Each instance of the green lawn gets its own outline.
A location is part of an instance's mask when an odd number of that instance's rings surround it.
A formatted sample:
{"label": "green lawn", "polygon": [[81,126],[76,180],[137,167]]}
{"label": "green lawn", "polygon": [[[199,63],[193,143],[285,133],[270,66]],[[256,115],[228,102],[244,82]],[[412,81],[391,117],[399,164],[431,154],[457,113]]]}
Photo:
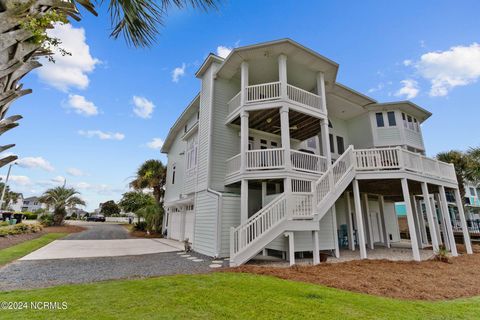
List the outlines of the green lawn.
{"label": "green lawn", "polygon": [[480,297],[446,302],[421,302],[403,301],[352,293],[310,284],[288,281],[264,276],[230,273],[214,273],[203,275],[186,275],[170,276],[139,280],[130,280],[103,282],[92,284],[63,286],[36,290],[6,292],[0,293],[0,301],[29,301],[67,302],[67,310],[50,310],[36,311],[32,310],[10,311],[0,310],[0,319],[198,319],[371,319],[478,319],[480,312]]}
{"label": "green lawn", "polygon": [[0,250],[0,266],[22,257],[39,248],[44,246],[53,241],[60,238],[64,237],[67,233],[49,233],[35,239],[23,242],[19,244]]}

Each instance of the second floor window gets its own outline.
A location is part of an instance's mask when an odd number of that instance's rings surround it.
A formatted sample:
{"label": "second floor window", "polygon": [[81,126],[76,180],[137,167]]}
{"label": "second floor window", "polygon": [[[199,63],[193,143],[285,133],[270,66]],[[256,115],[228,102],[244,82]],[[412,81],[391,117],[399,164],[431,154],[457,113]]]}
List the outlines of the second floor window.
{"label": "second floor window", "polygon": [[195,168],[197,165],[197,152],[198,148],[197,137],[196,135],[189,139],[187,143],[186,158],[186,170],[188,171],[191,169]]}
{"label": "second floor window", "polygon": [[176,167],[176,165],[173,165],[172,176],[172,184],[176,183],[175,182]]}
{"label": "second floor window", "polygon": [[377,114],[376,112],[376,119],[377,127],[384,127],[384,121],[383,114],[382,112],[378,112]]}
{"label": "second floor window", "polygon": [[391,127],[396,126],[395,112],[393,111],[389,111],[388,113],[387,111],[388,125]]}
{"label": "second floor window", "polygon": [[470,194],[473,198],[474,197],[476,196],[475,191],[476,190],[472,187],[468,188],[470,189]]}
{"label": "second floor window", "polygon": [[337,150],[338,154],[343,154],[345,150],[344,144],[344,140],[343,137],[338,136],[336,137],[337,141]]}
{"label": "second floor window", "polygon": [[335,153],[334,140],[334,136],[331,134],[329,134],[330,150],[331,153]]}

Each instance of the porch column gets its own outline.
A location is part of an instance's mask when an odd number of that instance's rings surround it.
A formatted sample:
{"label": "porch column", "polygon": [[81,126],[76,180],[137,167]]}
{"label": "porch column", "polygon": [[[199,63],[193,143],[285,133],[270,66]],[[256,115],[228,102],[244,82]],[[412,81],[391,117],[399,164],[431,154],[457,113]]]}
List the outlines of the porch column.
{"label": "porch column", "polygon": [[443,245],[442,234],[441,230],[440,229],[440,225],[439,216],[441,217],[441,214],[439,215],[439,209],[437,209],[436,203],[438,203],[436,200],[437,197],[434,195],[432,195],[430,199],[431,206],[433,211],[434,217],[435,231],[437,235],[437,240],[439,245]]}
{"label": "porch column", "polygon": [[416,201],[417,207],[417,212],[419,221],[419,225],[422,242],[423,247],[424,247],[429,244],[427,235],[426,230],[425,220],[423,211],[420,200],[418,200]]}
{"label": "porch column", "polygon": [[347,210],[347,215],[346,219],[347,223],[347,228],[348,236],[349,248],[351,251],[355,251],[355,244],[354,233],[352,217],[352,209],[351,205],[350,192],[348,191],[346,192]]}
{"label": "porch column", "polygon": [[327,113],[326,97],[325,84],[324,73],[322,72],[318,72],[317,75],[317,92],[321,99],[321,108],[323,112]]}
{"label": "porch column", "polygon": [[410,195],[409,191],[408,182],[406,178],[401,179],[402,190],[404,201],[406,205],[407,217],[408,226],[410,235],[413,258],[416,261],[421,261],[417,237],[415,229],[415,220],[413,215],[412,206],[410,200]]}
{"label": "porch column", "polygon": [[245,223],[248,219],[248,189],[249,191],[248,184],[248,180],[242,178],[241,183],[241,224]]}
{"label": "porch column", "polygon": [[443,237],[443,242],[440,243],[444,244],[447,250],[450,251],[450,244],[449,237],[447,233],[445,220],[444,213],[444,209],[442,204],[441,206],[441,201],[439,193],[434,194],[435,201],[437,204],[439,215],[439,222],[438,220],[439,228],[439,232],[441,237]]}
{"label": "porch column", "polygon": [[293,213],[292,206],[292,199],[291,194],[292,196],[291,178],[288,177],[284,179],[284,192],[286,199],[286,217],[290,219]]}
{"label": "porch column", "polygon": [[337,220],[336,209],[335,202],[331,208],[332,216],[332,222],[334,234],[334,241],[335,253],[335,257],[338,258],[340,257],[339,245],[338,238],[338,231]]}
{"label": "porch column", "polygon": [[287,56],[281,53],[278,57],[279,76],[280,88],[280,94],[283,99],[287,99],[288,98],[287,89]]}
{"label": "porch column", "polygon": [[321,129],[322,147],[323,151],[322,149],[323,156],[325,156],[327,161],[327,165],[331,167],[331,158],[330,145],[329,134],[328,119],[321,119],[320,121]]}
{"label": "porch column", "polygon": [[423,248],[423,244],[422,239],[420,232],[420,224],[419,217],[417,209],[417,205],[415,196],[411,196],[410,199],[411,199],[412,209],[413,214],[415,222],[415,227],[416,235],[418,242],[419,248],[421,249]]}
{"label": "porch column", "polygon": [[354,200],[355,211],[357,226],[357,236],[359,245],[360,255],[361,259],[366,259],[367,257],[365,240],[365,236],[363,224],[362,210],[361,205],[361,201],[359,189],[358,180],[354,179],[352,183],[353,188]]}
{"label": "porch column", "polygon": [[386,226],[385,215],[385,204],[384,197],[385,196],[381,195],[378,197],[379,205],[381,222],[382,226],[383,238],[385,247],[390,248],[390,241],[387,230]]}
{"label": "porch column", "polygon": [[370,249],[374,249],[374,240],[372,227],[370,213],[368,199],[368,195],[366,192],[364,195],[364,206],[365,210],[364,215],[366,218],[366,220],[367,238]]}
{"label": "porch column", "polygon": [[439,188],[440,198],[443,209],[442,211],[445,213],[444,219],[445,221],[448,238],[450,239],[450,248],[452,256],[458,256],[455,239],[452,226],[450,214],[448,208],[448,207],[445,190],[444,186],[440,185]]}
{"label": "porch column", "polygon": [[281,135],[281,139],[282,147],[284,150],[284,158],[285,156],[284,163],[285,167],[287,170],[291,169],[290,145],[289,111],[289,107],[284,106],[280,108]]}
{"label": "porch column", "polygon": [[242,106],[246,103],[247,99],[247,88],[249,84],[249,66],[247,61],[242,61],[241,66],[241,92],[240,96],[241,100],[241,104]]}
{"label": "porch column", "polygon": [[312,231],[313,250],[313,265],[316,265],[320,263],[319,243],[319,236],[318,231]]}
{"label": "porch column", "polygon": [[247,166],[246,164],[247,160],[247,155],[249,139],[249,113],[246,111],[241,111],[240,116],[241,123],[240,140],[240,171],[241,173],[245,173]]}
{"label": "porch column", "polygon": [[262,206],[263,208],[266,204],[267,188],[267,183],[266,181],[262,181],[261,183],[262,193]]}
{"label": "porch column", "polygon": [[434,219],[433,214],[431,202],[429,193],[428,192],[428,186],[426,182],[422,182],[421,185],[426,212],[429,228],[432,245],[434,252],[438,252],[439,246],[437,235],[437,230]]}
{"label": "porch column", "polygon": [[295,263],[295,258],[294,239],[294,232],[289,232],[285,233],[285,236],[288,237],[289,247],[289,262],[290,266],[293,266]]}
{"label": "porch column", "polygon": [[465,217],[465,216],[462,199],[458,188],[454,189],[455,195],[456,205],[457,205],[459,217],[461,222],[463,235],[464,239],[464,243],[467,254],[473,254],[469,232]]}

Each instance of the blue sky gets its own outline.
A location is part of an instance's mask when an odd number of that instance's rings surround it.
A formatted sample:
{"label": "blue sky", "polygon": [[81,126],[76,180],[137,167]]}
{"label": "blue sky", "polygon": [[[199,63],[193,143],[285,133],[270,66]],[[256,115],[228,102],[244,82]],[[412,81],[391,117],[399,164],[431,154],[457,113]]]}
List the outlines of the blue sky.
{"label": "blue sky", "polygon": [[[461,149],[480,145],[478,129],[480,90],[480,24],[480,1],[329,1],[229,1],[221,4],[218,12],[172,11],[166,19],[157,44],[149,49],[136,49],[126,46],[123,39],[113,40],[108,37],[110,28],[108,14],[104,7],[99,9],[99,18],[85,13],[82,21],[55,31],[73,57],[58,57],[56,66],[46,62],[43,70],[33,72],[24,79],[25,87],[34,89],[32,94],[20,99],[11,108],[8,115],[23,114],[21,125],[2,136],[3,144],[16,143],[16,148],[9,150],[19,156],[21,165],[12,169],[12,189],[23,192],[25,196],[40,194],[47,188],[67,179],[67,184],[78,188],[88,203],[87,210],[97,208],[99,202],[111,199],[118,200],[138,166],[145,160],[152,158],[166,159],[159,151],[158,147],[177,117],[199,89],[200,84],[193,74],[209,52],[225,52],[230,48],[287,37],[295,40],[340,64],[338,81],[383,102],[409,99],[434,113],[432,117],[422,126],[428,155],[452,148]],[[0,174],[5,176],[7,168],[2,167]],[[172,74],[177,67],[176,78]]]}

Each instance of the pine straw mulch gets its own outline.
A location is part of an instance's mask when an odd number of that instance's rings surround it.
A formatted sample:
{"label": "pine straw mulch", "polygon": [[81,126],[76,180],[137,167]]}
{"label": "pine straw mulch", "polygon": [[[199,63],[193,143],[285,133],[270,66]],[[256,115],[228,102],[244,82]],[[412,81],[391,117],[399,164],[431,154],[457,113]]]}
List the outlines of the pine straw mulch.
{"label": "pine straw mulch", "polygon": [[273,276],[283,279],[312,283],[345,290],[387,297],[412,300],[443,300],[476,296],[480,295],[480,247],[476,246],[473,255],[463,255],[450,259],[450,263],[440,262],[431,260],[422,262],[377,260],[358,260],[340,263],[324,263],[316,266],[308,265],[285,268],[262,266],[246,265],[225,270],[228,272],[239,272]]}

